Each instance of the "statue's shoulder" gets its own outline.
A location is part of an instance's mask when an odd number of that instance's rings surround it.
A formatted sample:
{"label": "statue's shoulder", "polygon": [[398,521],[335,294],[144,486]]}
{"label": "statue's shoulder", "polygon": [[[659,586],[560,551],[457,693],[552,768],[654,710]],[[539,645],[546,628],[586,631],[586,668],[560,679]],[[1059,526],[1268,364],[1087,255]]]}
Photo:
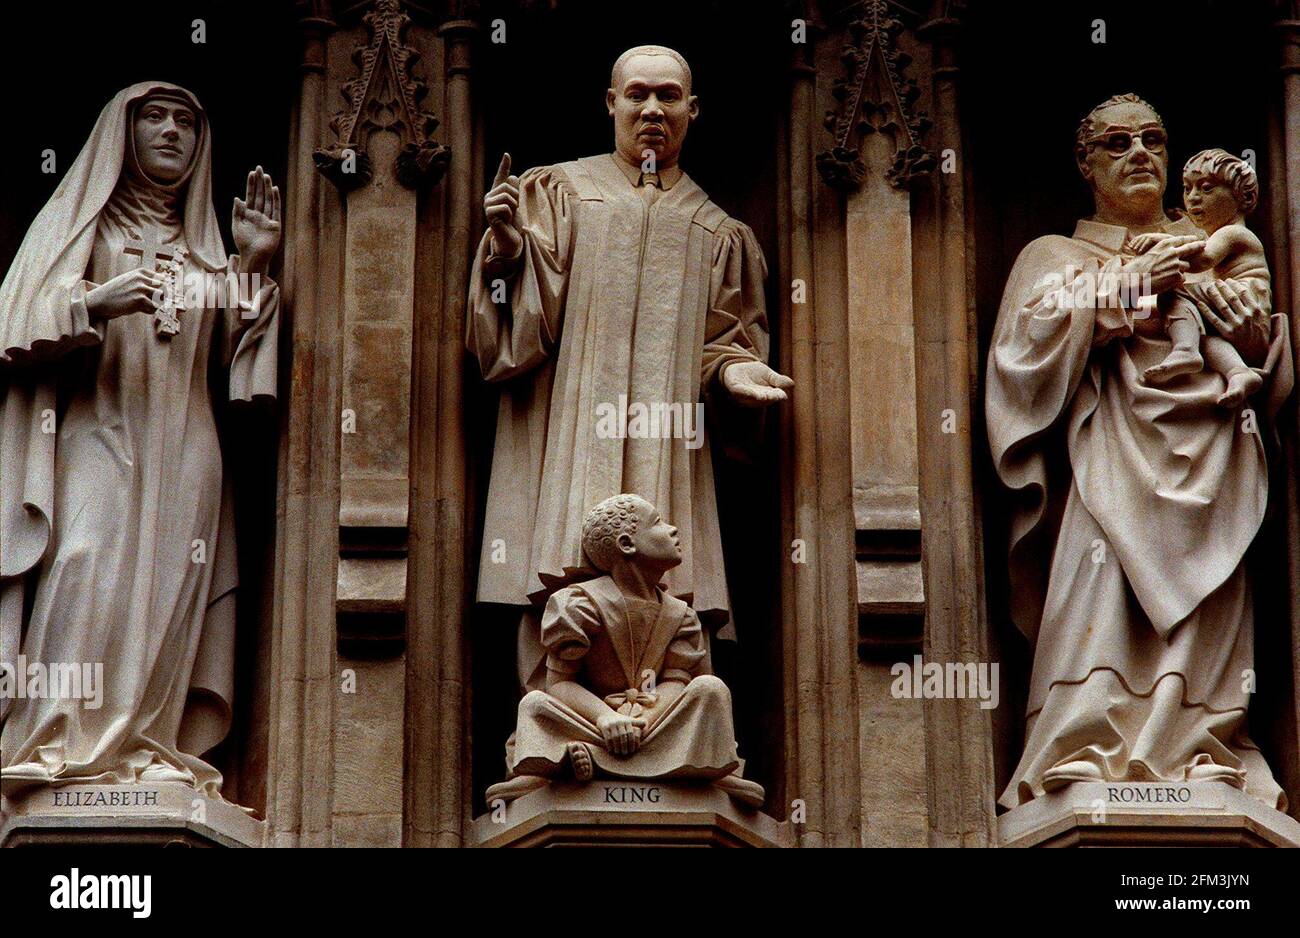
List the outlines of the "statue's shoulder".
{"label": "statue's shoulder", "polygon": [[1056,234],[1049,234],[1031,240],[1020,252],[1016,260],[1016,266],[1035,265],[1042,263],[1055,263],[1088,253],[1086,243],[1073,237]]}
{"label": "statue's shoulder", "polygon": [[683,600],[661,589],[662,604],[666,612],[675,619],[682,619],[694,614],[690,605]]}
{"label": "statue's shoulder", "polygon": [[536,168],[528,172],[535,172],[549,184],[562,189],[568,194],[584,200],[599,200],[603,198],[600,180],[609,176],[608,155],[597,155]]}
{"label": "statue's shoulder", "polygon": [[530,168],[520,175],[520,188],[531,187],[538,187],[559,190],[571,195],[576,195],[578,191],[568,169],[574,164],[568,163],[555,164],[539,166]]}
{"label": "statue's shoulder", "polygon": [[723,236],[728,235],[738,237],[752,236],[752,230],[743,222],[729,215],[714,202],[710,199],[704,202],[694,216],[693,222],[708,230],[716,236]]}
{"label": "statue's shoulder", "polygon": [[561,602],[579,601],[586,600],[599,605],[616,601],[619,595],[619,590],[612,577],[607,574],[601,576],[571,584],[555,592],[553,596],[561,597]]}

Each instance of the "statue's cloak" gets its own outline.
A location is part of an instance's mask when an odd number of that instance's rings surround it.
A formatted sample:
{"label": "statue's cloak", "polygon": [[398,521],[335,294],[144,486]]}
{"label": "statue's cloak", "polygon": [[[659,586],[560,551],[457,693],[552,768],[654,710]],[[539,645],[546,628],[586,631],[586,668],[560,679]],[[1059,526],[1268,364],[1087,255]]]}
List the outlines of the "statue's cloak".
{"label": "statue's cloak", "polygon": [[[133,150],[132,120],[135,106],[148,96],[161,95],[183,100],[197,114],[195,152],[184,178],[165,186],[154,184],[160,199],[170,197],[180,212],[174,238],[188,250],[187,270],[219,274],[233,269],[222,244],[211,195],[211,132],[203,109],[190,92],[167,82],[140,82],[121,91],[103,109],[86,144],[31,227],[0,288],[0,550],[0,662],[17,662],[33,581],[59,552],[56,531],[74,519],[57,517],[61,445],[67,445],[64,421],[73,396],[68,380],[94,380],[101,355],[111,357],[125,336],[153,338],[151,318],[138,314],[107,322],[90,319],[84,299],[90,270],[112,266],[106,245],[119,245],[124,225],[157,218],[156,207],[134,199],[118,182],[139,171]],[[183,750],[197,756],[227,735],[233,686],[235,557],[228,491],[217,495],[221,515],[204,529],[212,573],[205,590],[206,614],[192,668],[184,669],[190,691],[180,732]],[[252,303],[258,312],[237,327],[239,350],[226,349],[225,363],[230,365],[230,401],[275,395],[275,332],[278,291],[271,283]],[[144,454],[107,441],[136,440],[145,428],[130,426],[129,412],[103,412],[110,463],[145,473]],[[151,373],[126,374],[130,357],[118,360],[114,386],[148,396]],[[171,346],[172,354],[206,355],[207,339],[195,340],[192,334]],[[178,414],[207,402],[207,387],[185,387]],[[114,622],[58,622],[64,630],[109,628]],[[88,617],[91,598],[111,592],[103,582],[85,582]],[[191,478],[188,484],[221,486],[219,469],[214,478]],[[113,687],[114,660],[103,662],[106,686]],[[226,325],[240,321],[238,308],[224,315]],[[169,426],[184,443],[186,429]],[[190,329],[205,321],[196,310]],[[124,531],[139,519],[123,517]],[[185,614],[203,620],[204,609]]]}

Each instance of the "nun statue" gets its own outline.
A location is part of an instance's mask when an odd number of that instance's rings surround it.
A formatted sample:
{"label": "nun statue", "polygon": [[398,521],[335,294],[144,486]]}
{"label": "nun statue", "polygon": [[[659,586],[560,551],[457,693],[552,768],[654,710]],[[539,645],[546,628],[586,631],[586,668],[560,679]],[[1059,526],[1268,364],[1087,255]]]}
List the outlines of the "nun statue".
{"label": "nun statue", "polygon": [[73,783],[179,783],[217,799],[223,778],[203,757],[226,736],[231,722],[237,570],[229,487],[224,486],[212,387],[234,403],[275,396],[279,290],[265,275],[280,242],[281,194],[259,167],[248,175],[246,198],[235,200],[231,229],[239,254],[226,257],[211,198],[211,128],[195,95],[175,85],[148,81],[123,89],[103,110],[86,145],[31,227],[0,289],[0,661],[4,663],[0,701],[0,788],[8,797],[25,788]]}

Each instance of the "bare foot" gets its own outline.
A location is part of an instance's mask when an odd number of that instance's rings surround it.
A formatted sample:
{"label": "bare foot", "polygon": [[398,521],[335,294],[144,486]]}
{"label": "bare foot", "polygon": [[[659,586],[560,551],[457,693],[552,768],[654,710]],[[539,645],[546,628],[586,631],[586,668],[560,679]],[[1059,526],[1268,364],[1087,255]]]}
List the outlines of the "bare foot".
{"label": "bare foot", "polygon": [[1159,385],[1167,382],[1180,375],[1198,372],[1203,368],[1203,360],[1198,350],[1193,348],[1175,346],[1161,363],[1147,368],[1144,374],[1144,381],[1149,384]]}
{"label": "bare foot", "polygon": [[568,744],[567,751],[575,779],[582,782],[590,781],[593,776],[594,764],[589,751],[585,743],[575,741]]}
{"label": "bare foot", "polygon": [[765,793],[763,787],[754,781],[744,779],[739,775],[734,773],[715,780],[713,784],[728,794],[732,799],[750,807],[757,808],[762,807]]}
{"label": "bare foot", "polygon": [[532,791],[546,786],[548,782],[545,777],[533,775],[521,775],[488,787],[485,793],[485,799],[490,809],[494,801],[510,802]]}
{"label": "bare foot", "polygon": [[1234,408],[1242,405],[1248,396],[1256,392],[1262,387],[1263,381],[1262,377],[1254,371],[1243,369],[1232,373],[1228,378],[1227,390],[1218,399],[1218,404],[1225,407]]}

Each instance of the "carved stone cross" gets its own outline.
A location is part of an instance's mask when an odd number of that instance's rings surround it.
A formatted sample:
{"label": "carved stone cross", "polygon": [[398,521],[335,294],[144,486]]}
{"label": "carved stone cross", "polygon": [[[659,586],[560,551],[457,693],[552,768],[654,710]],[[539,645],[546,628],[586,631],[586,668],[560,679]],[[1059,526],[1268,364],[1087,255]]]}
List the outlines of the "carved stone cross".
{"label": "carved stone cross", "polygon": [[123,254],[140,256],[142,266],[149,266],[163,275],[166,282],[162,289],[163,302],[156,308],[155,319],[156,333],[161,337],[168,337],[179,332],[180,322],[177,314],[185,309],[183,276],[184,262],[189,253],[183,248],[141,240],[129,239],[124,243]]}
{"label": "carved stone cross", "polygon": [[129,239],[124,243],[123,254],[141,256],[141,266],[147,266],[156,269],[159,258],[169,261],[173,259],[178,249],[171,246],[142,240]]}

